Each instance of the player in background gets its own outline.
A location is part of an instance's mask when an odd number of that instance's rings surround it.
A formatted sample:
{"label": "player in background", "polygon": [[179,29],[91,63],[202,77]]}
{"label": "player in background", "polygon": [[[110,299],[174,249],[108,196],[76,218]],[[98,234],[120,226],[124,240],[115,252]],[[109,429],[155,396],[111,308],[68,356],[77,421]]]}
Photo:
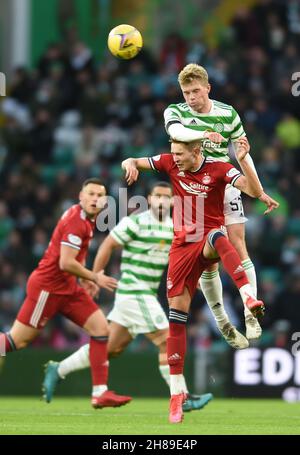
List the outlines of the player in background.
{"label": "player in background", "polygon": [[186,396],[183,373],[186,350],[186,324],[191,300],[196,290],[198,281],[202,273],[208,266],[221,260],[225,269],[239,290],[243,303],[255,317],[263,314],[264,306],[262,301],[257,300],[240,260],[238,253],[227,238],[224,229],[224,194],[226,185],[230,184],[249,195],[260,198],[263,190],[252,168],[245,158],[250,149],[247,139],[242,137],[238,141],[237,155],[245,176],[229,163],[215,162],[201,153],[200,141],[188,144],[172,141],[171,153],[159,155],[151,158],[128,159],[122,162],[122,167],[125,171],[125,177],[129,185],[137,180],[140,170],[152,169],[169,175],[174,191],[174,209],[173,213],[174,237],[169,256],[169,264],[167,280],[167,287],[169,306],[169,335],[167,341],[167,355],[170,368],[170,391],[171,395],[169,419],[170,423],[180,423],[183,418],[182,405]]}
{"label": "player in background", "polygon": [[[173,237],[173,223],[169,213],[172,203],[172,186],[166,182],[157,182],[153,186],[148,197],[149,210],[123,218],[114,228],[99,247],[94,264],[94,273],[104,270],[109,261],[114,250],[122,247],[121,272],[121,277],[118,283],[114,305],[112,310],[107,317],[110,322],[109,329],[108,351],[109,357],[119,355],[138,334],[144,334],[159,350],[159,371],[169,388],[170,384],[170,376],[166,350],[166,343],[169,325],[168,320],[157,298],[157,294],[162,275],[168,263],[168,256]],[[89,344],[83,346],[72,355],[58,363],[50,361],[46,369],[44,383],[45,390],[48,401],[52,399],[58,381],[72,372],[86,368],[90,366],[89,349]],[[185,384],[185,392],[188,396],[183,406],[184,411],[202,408],[206,403],[212,399],[212,394],[196,395],[189,394]]]}
{"label": "player in background", "polygon": [[[241,120],[235,109],[231,106],[209,98],[210,88],[207,71],[203,67],[196,64],[187,64],[179,74],[178,79],[185,103],[172,104],[164,111],[165,129],[172,139],[185,142],[201,139],[204,156],[216,161],[229,162],[228,150],[229,142],[233,143],[236,158],[237,144],[239,139],[246,136]],[[244,215],[240,189],[228,185],[225,192],[224,206],[225,224],[228,233],[229,239],[236,249],[239,255],[255,296],[257,293],[257,283],[255,269],[248,253],[245,241],[245,223],[247,219]],[[209,267],[202,275],[200,279],[200,287],[213,314],[220,332],[225,336],[232,331],[231,325],[223,304],[223,292],[217,264]],[[253,317],[246,305],[244,310],[247,340],[256,339],[261,336],[262,330],[257,319]],[[268,206],[265,215],[280,205],[263,191],[259,199]],[[245,159],[255,173],[258,183],[259,181],[252,158],[248,153]]]}
{"label": "player in background", "polygon": [[[108,371],[107,349],[108,331],[108,324],[102,312],[84,288],[89,288],[91,282],[98,289],[102,287],[110,291],[116,289],[117,281],[101,272],[95,273],[84,266],[90,240],[93,236],[96,218],[106,202],[106,190],[99,179],[93,178],[84,182],[79,195],[79,204],[74,205],[62,215],[52,235],[49,245],[37,267],[30,276],[27,285],[27,296],[9,333],[0,335],[5,346],[6,353],[26,347],[31,342],[36,338],[47,323],[55,314],[60,313],[84,329],[90,336],[90,361],[92,380],[92,398],[91,403],[94,408],[121,406],[129,402],[131,397],[118,395],[107,389]],[[81,279],[81,286],[77,282],[77,278]]]}

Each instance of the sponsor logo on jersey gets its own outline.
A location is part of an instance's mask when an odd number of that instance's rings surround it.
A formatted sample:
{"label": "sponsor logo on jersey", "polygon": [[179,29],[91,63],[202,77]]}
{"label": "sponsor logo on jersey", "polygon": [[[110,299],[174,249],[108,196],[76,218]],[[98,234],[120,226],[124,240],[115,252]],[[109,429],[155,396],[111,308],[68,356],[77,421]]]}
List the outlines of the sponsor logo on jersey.
{"label": "sponsor logo on jersey", "polygon": [[156,246],[150,246],[150,248],[149,249],[144,251],[144,254],[146,254],[149,256],[156,256],[157,260],[159,258],[164,259],[168,256],[169,250],[169,245],[165,243],[166,244],[160,244]]}
{"label": "sponsor logo on jersey", "polygon": [[73,244],[77,246],[81,245],[82,243],[82,239],[79,237],[73,234],[69,234],[68,237],[68,241]]}
{"label": "sponsor logo on jersey", "polygon": [[205,149],[217,149],[221,148],[221,144],[217,143],[215,143],[211,141],[208,139],[204,139],[202,143],[202,147]]}
{"label": "sponsor logo on jersey", "polygon": [[195,195],[206,198],[208,193],[204,192],[209,190],[209,187],[205,185],[203,185],[199,183],[194,183],[186,184],[180,180],[179,181],[180,186],[187,192],[187,193]]}

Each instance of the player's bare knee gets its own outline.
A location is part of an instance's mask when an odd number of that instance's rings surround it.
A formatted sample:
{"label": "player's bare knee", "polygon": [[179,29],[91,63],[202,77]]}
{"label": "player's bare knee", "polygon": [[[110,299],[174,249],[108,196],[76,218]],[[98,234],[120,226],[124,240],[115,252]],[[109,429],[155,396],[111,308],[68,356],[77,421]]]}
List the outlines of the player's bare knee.
{"label": "player's bare knee", "polygon": [[26,348],[29,345],[29,341],[25,340],[27,341],[21,341],[17,343],[16,348],[18,350]]}
{"label": "player's bare knee", "polygon": [[210,259],[214,259],[218,258],[218,254],[214,246],[217,239],[221,237],[226,237],[226,236],[225,232],[221,229],[212,229],[208,234],[206,243],[205,244],[203,251],[203,256],[206,258]]}
{"label": "player's bare knee", "polygon": [[215,249],[214,246],[215,243],[218,238],[222,237],[226,237],[226,233],[221,229],[213,229],[208,233],[207,240],[207,241],[209,245],[212,249]]}
{"label": "player's bare knee", "polygon": [[15,340],[14,342],[15,350],[20,350],[25,348],[29,345],[31,340],[26,339],[22,339],[20,340]]}
{"label": "player's bare knee", "polygon": [[166,354],[167,350],[167,344],[165,339],[164,341],[163,341],[158,345],[159,353],[162,354]]}
{"label": "player's bare knee", "polygon": [[34,337],[29,335],[25,333],[21,333],[13,327],[11,331],[8,333],[6,333],[6,336],[9,342],[12,349],[12,351],[17,350],[19,350],[27,347],[34,338]]}
{"label": "player's bare knee", "polygon": [[109,334],[109,328],[108,323],[103,314],[100,310],[99,310],[90,315],[90,316],[85,323],[83,327],[91,337],[106,336],[110,335]]}
{"label": "player's bare knee", "polygon": [[88,333],[91,337],[108,337],[109,332],[107,331],[109,330],[104,327],[93,327],[89,329],[86,329]]}
{"label": "player's bare knee", "polygon": [[111,358],[118,357],[124,350],[125,348],[126,347],[121,345],[117,346],[110,346],[108,343],[108,353],[109,357],[113,357]]}
{"label": "player's bare knee", "polygon": [[158,330],[155,332],[150,333],[146,335],[149,340],[158,348],[160,352],[166,352],[166,342],[168,334],[168,330],[162,329],[163,330]]}
{"label": "player's bare knee", "polygon": [[95,319],[93,320],[88,320],[86,324],[85,323],[84,328],[88,333],[91,337],[105,336],[108,337],[109,335],[109,327],[107,321],[102,319]]}

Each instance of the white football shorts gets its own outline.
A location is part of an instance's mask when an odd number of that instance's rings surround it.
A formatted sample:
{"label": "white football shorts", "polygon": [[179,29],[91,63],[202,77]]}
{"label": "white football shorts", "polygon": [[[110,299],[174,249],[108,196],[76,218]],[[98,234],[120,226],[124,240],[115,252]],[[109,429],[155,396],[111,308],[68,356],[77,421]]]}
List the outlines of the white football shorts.
{"label": "white football shorts", "polygon": [[169,325],[168,320],[162,307],[156,298],[150,295],[126,295],[116,294],[116,296],[113,308],[107,316],[107,320],[115,322],[127,328],[131,336],[134,338],[139,334],[143,334],[153,332],[159,330],[168,329]]}
{"label": "white football shorts", "polygon": [[227,185],[225,191],[224,202],[224,206],[225,226],[234,224],[245,223],[248,219],[244,216],[244,212],[243,205],[241,195],[241,191],[231,185]]}

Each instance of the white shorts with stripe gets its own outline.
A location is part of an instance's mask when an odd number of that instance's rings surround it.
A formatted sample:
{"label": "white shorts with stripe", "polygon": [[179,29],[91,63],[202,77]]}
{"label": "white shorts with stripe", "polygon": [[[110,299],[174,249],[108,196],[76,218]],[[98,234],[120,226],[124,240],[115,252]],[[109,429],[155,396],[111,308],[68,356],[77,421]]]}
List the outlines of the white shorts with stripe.
{"label": "white shorts with stripe", "polygon": [[127,328],[133,339],[139,334],[143,334],[157,331],[158,330],[168,329],[169,325],[168,320],[163,309],[155,296],[142,294],[130,295],[124,295],[116,293],[116,296],[113,308],[107,317],[108,320],[115,322]]}

